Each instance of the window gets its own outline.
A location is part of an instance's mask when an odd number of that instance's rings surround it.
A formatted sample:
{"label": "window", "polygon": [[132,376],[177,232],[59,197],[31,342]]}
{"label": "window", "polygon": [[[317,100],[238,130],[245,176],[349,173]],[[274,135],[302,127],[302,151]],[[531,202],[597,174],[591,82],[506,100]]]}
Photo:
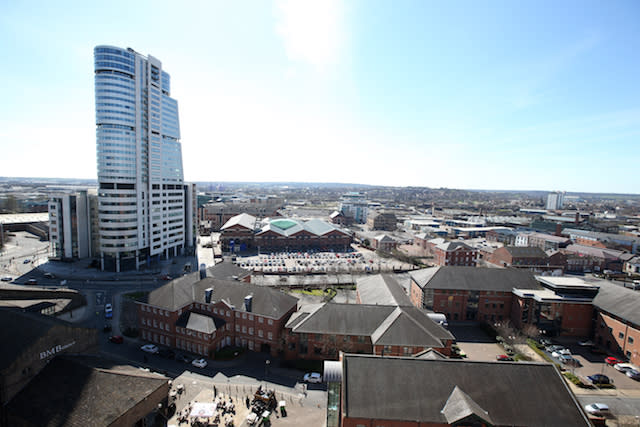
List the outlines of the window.
{"label": "window", "polygon": [[259,323],[263,323],[263,318],[262,317],[258,317],[258,321]]}
{"label": "window", "polygon": [[254,331],[254,328],[250,327],[249,330],[249,334],[252,335],[253,335]]}
{"label": "window", "polygon": [[236,332],[239,332],[240,330],[240,325],[236,324],[235,327]]}
{"label": "window", "polygon": [[273,338],[273,334],[272,332],[268,332],[268,336],[267,334],[269,340],[272,340]]}
{"label": "window", "polygon": [[247,331],[247,330],[246,326],[242,326],[242,333],[246,333]]}
{"label": "window", "polygon": [[618,336],[620,339],[624,339],[624,334],[623,332],[619,332]]}
{"label": "window", "polygon": [[250,321],[253,321],[254,320],[254,316],[250,314],[249,313],[249,317],[248,315]]}
{"label": "window", "polygon": [[263,330],[259,329],[258,332],[258,336],[262,338],[263,336]]}
{"label": "window", "polygon": [[634,342],[634,341],[633,337],[628,337],[628,342],[629,344],[633,344]]}
{"label": "window", "polygon": [[273,325],[273,320],[272,319],[268,319],[268,325]]}
{"label": "window", "polygon": [[242,319],[246,319],[247,317],[246,313],[242,313]]}

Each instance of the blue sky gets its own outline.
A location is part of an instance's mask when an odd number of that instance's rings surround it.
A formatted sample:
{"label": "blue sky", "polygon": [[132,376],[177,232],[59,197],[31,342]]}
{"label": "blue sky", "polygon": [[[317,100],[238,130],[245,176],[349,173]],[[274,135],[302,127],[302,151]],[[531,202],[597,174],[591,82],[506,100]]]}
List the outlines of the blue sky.
{"label": "blue sky", "polygon": [[172,78],[172,95],[179,103],[185,180],[205,181],[299,181],[489,189],[524,189],[640,193],[640,3],[636,1],[486,1],[278,1],[221,2],[3,2],[0,6],[0,78],[4,82],[0,116],[1,176],[96,178],[93,70],[93,47],[101,43],[130,48],[159,58]]}

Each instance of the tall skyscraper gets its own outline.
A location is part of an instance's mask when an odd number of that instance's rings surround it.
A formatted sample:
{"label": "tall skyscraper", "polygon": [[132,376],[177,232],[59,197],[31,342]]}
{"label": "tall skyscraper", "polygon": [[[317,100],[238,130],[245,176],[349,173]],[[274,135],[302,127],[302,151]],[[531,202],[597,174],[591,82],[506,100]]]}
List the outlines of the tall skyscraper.
{"label": "tall skyscraper", "polygon": [[548,194],[547,201],[546,209],[551,210],[557,210],[562,208],[564,204],[564,200],[565,192],[556,191]]}
{"label": "tall skyscraper", "polygon": [[129,48],[125,49],[109,46],[97,46],[94,50],[97,154],[99,216],[100,256],[102,269],[116,270],[138,268],[145,263],[159,257],[168,257],[180,254],[184,248],[193,244],[186,240],[186,231],[192,227],[185,212],[186,207],[177,101],[170,96],[170,75],[162,69],[161,61],[151,56],[144,56]]}

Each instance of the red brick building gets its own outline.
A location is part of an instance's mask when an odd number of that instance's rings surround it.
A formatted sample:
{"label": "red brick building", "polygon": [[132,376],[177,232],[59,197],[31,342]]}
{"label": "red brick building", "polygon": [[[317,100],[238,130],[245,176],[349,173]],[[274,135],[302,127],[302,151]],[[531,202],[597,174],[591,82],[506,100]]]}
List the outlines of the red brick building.
{"label": "red brick building", "polygon": [[516,288],[527,289],[542,289],[540,285],[529,271],[516,269],[505,269],[443,266],[429,268],[411,272],[410,299],[416,307],[429,309],[446,315],[449,321],[486,321],[490,322],[506,320],[511,317],[511,306],[513,298],[512,290]]}
{"label": "red brick building", "polygon": [[434,247],[433,252],[435,256],[435,264],[442,266],[470,266],[475,267],[478,254],[477,250],[460,241],[451,241],[439,244]]}
{"label": "red brick building", "polygon": [[340,352],[376,354],[388,356],[413,355],[430,348],[434,349],[445,355],[451,355],[451,347],[455,338],[450,332],[430,319],[425,312],[409,305],[404,307],[357,304],[343,304],[327,303],[319,307],[307,306],[294,314],[286,325],[285,339],[286,343],[285,357],[289,359],[313,359],[318,360],[337,359]]}
{"label": "red brick building", "polygon": [[586,337],[591,335],[594,308],[592,302],[598,291],[598,287],[584,282],[581,278],[570,277],[538,277],[537,279],[545,289],[537,290],[513,289],[514,301],[512,305],[511,322],[516,327],[522,329],[529,325],[534,325],[537,329],[549,335],[562,335]]}
{"label": "red brick building", "polygon": [[632,363],[640,366],[640,310],[640,294],[636,291],[630,290],[606,281],[599,281],[596,285],[600,287],[598,294],[593,302],[596,310],[596,317],[594,327],[595,342],[610,351],[625,357]]}
{"label": "red brick building", "polygon": [[256,248],[261,251],[269,251],[273,252],[299,250],[330,250],[347,251],[352,241],[352,237],[349,233],[330,223],[317,219],[306,221],[282,218],[271,220],[258,221],[250,215],[243,214],[232,218],[221,228],[221,235],[220,239],[223,250],[241,250]]}
{"label": "red brick building", "polygon": [[282,331],[286,322],[297,307],[297,299],[270,288],[252,285],[246,282],[221,280],[209,277],[199,280],[198,272],[174,280],[151,292],[146,301],[138,302],[138,325],[142,339],[157,344],[187,351],[214,359],[215,352],[226,346],[239,346],[250,350],[267,352],[275,356],[283,349]]}

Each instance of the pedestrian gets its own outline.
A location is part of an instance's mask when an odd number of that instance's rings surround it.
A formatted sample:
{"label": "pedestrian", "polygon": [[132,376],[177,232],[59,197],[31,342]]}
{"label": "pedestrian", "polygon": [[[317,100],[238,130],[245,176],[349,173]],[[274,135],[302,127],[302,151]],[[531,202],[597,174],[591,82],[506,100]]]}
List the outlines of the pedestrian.
{"label": "pedestrian", "polygon": [[213,386],[214,396],[215,397],[217,397],[217,389],[215,385]]}
{"label": "pedestrian", "polygon": [[250,406],[250,399],[247,395],[245,402],[246,402],[246,407],[249,408]]}

